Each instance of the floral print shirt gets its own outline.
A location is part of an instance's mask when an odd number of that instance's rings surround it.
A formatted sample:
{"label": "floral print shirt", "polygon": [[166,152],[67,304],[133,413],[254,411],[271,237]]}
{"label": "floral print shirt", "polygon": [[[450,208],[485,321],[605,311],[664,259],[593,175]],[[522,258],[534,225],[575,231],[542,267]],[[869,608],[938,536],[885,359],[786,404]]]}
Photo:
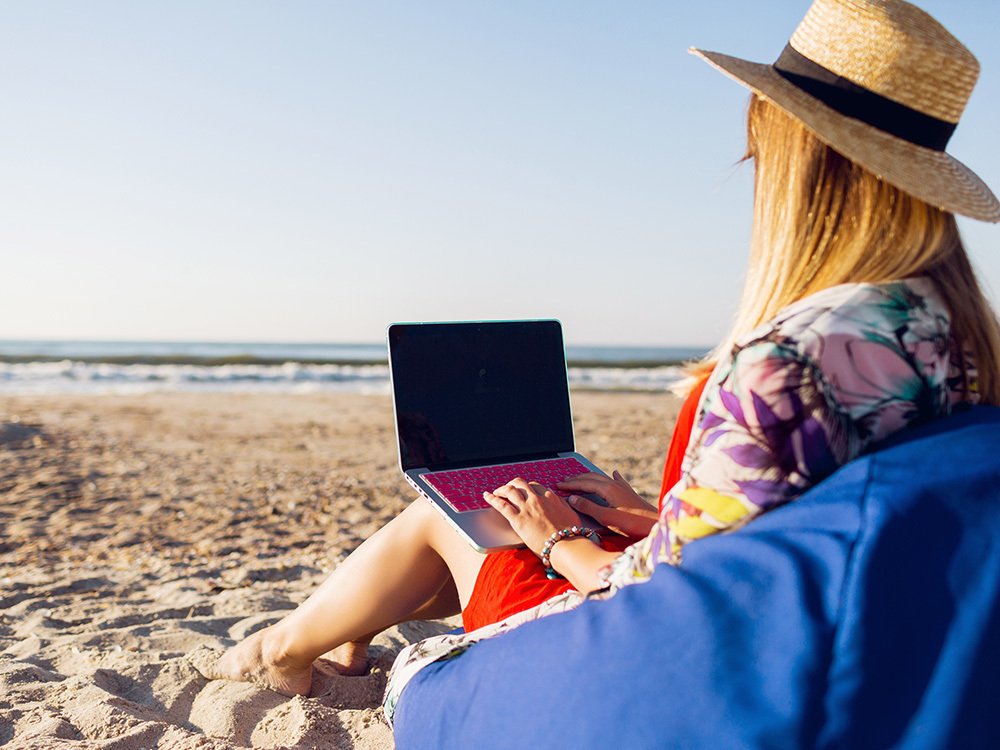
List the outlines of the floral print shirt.
{"label": "floral print shirt", "polygon": [[602,572],[602,577],[612,588],[648,578],[657,563],[679,564],[683,546],[694,539],[740,527],[758,515],[794,499],[843,464],[869,450],[877,442],[902,429],[948,414],[958,401],[975,401],[974,372],[963,372],[951,333],[949,315],[931,280],[918,278],[882,284],[846,284],[823,290],[783,309],[776,317],[743,337],[714,371],[706,387],[685,457],[681,480],[662,498],[660,519],[650,535]]}

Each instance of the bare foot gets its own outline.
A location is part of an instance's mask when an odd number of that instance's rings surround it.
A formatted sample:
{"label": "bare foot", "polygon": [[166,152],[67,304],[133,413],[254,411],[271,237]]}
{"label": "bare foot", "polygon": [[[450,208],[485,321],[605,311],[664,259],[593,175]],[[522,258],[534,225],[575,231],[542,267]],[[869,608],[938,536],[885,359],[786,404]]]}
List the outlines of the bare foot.
{"label": "bare foot", "polygon": [[279,656],[273,642],[272,626],[252,634],[225,653],[207,671],[206,677],[213,679],[225,679],[252,683],[275,691],[288,696],[300,695],[309,696],[312,679],[312,665],[297,665]]}
{"label": "bare foot", "polygon": [[361,676],[367,672],[367,656],[369,641],[348,642],[323,654],[322,658],[332,664],[339,674],[347,676]]}

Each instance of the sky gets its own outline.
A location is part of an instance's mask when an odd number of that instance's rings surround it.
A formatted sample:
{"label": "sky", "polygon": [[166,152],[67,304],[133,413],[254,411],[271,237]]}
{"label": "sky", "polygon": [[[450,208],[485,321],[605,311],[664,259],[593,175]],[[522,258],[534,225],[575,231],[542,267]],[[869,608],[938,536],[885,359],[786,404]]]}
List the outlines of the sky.
{"label": "sky", "polygon": [[[0,339],[333,342],[379,342],[390,321],[559,318],[569,344],[710,346],[723,336],[735,309],[750,235],[751,169],[737,166],[744,147],[745,90],[686,52],[692,45],[761,62],[774,61],[810,5],[808,0],[670,2],[666,0],[343,1],[165,0],[147,2],[0,0]],[[978,56],[984,71],[948,150],[1000,191],[1000,4],[992,0],[925,0],[921,4]],[[959,220],[969,249],[994,300],[1000,292],[1000,226]]]}

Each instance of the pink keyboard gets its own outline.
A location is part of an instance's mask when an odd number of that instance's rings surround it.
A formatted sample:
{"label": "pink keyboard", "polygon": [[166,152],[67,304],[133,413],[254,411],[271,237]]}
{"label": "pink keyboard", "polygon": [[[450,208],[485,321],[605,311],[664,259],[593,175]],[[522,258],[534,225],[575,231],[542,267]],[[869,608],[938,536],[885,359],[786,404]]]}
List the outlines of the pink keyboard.
{"label": "pink keyboard", "polygon": [[457,512],[466,512],[490,507],[482,497],[483,492],[491,491],[517,477],[540,483],[565,498],[569,494],[558,490],[555,485],[568,477],[592,471],[575,458],[558,458],[477,468],[442,471],[423,474],[422,478],[443,496]]}

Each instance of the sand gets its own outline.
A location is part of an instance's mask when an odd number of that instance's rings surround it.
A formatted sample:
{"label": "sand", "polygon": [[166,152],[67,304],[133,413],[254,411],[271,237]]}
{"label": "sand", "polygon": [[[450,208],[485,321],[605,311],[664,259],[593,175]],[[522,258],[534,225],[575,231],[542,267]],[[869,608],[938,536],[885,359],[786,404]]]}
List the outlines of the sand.
{"label": "sand", "polygon": [[[406,623],[378,636],[370,649],[368,674],[346,678],[320,662],[311,698],[288,698],[248,684],[205,680],[194,666],[213,649],[222,649],[279,618],[307,596],[348,553],[414,498],[396,468],[390,403],[386,396],[342,394],[304,395],[160,394],[141,396],[21,396],[0,398],[0,744],[7,748],[226,750],[233,748],[392,748],[392,738],[378,707],[394,655],[406,644],[455,626],[457,621]],[[617,468],[646,496],[654,497],[678,401],[666,394],[576,392],[573,396],[578,446],[608,471]]]}

